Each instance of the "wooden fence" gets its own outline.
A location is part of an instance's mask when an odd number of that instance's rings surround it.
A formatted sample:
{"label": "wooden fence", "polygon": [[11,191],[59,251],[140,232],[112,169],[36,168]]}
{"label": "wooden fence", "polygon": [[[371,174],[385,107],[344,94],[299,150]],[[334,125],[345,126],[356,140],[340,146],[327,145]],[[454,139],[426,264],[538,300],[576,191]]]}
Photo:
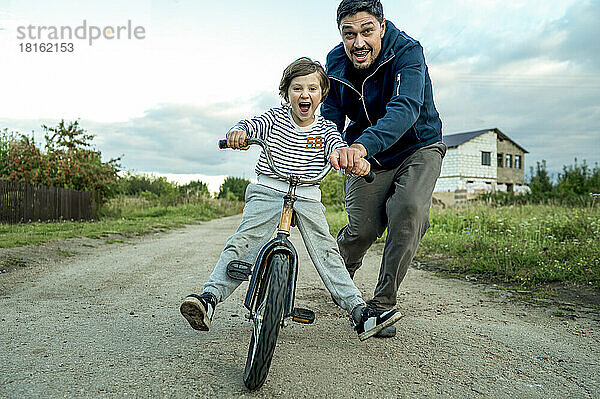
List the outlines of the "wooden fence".
{"label": "wooden fence", "polygon": [[93,201],[91,192],[84,192],[68,189],[1,180],[0,181],[0,223],[23,223],[41,221],[76,220],[88,220],[92,218],[93,208]]}

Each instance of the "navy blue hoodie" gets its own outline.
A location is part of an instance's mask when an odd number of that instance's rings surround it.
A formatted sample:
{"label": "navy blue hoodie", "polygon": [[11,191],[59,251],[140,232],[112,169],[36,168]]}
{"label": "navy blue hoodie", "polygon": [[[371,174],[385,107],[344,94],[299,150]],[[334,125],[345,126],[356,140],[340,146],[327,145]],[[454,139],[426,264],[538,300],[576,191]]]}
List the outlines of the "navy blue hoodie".
{"label": "navy blue hoodie", "polygon": [[[434,103],[431,82],[420,43],[396,28],[390,21],[386,21],[386,31],[382,41],[381,51],[364,82],[362,87],[355,87],[352,83],[352,65],[346,54],[342,42],[327,55],[326,71],[331,80],[331,89],[321,108],[321,114],[327,119],[333,121],[348,143],[361,143],[366,149],[368,154],[367,159],[373,164],[388,170],[397,166],[408,156],[420,148],[442,140],[442,124]],[[347,116],[351,121],[344,132]]]}

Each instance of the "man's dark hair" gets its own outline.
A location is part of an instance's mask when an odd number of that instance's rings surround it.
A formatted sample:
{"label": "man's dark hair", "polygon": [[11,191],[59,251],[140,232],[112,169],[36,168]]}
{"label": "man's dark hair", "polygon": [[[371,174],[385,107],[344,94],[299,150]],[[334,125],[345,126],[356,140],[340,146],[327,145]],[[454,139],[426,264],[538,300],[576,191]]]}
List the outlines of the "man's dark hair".
{"label": "man's dark hair", "polygon": [[307,57],[302,57],[291,63],[284,71],[279,86],[279,94],[285,101],[289,101],[288,94],[288,90],[293,79],[300,76],[305,76],[317,72],[320,83],[322,95],[322,100],[324,100],[330,89],[330,81],[324,69],[320,63]]}
{"label": "man's dark hair", "polygon": [[337,25],[339,29],[339,27],[343,18],[350,15],[354,15],[359,12],[364,11],[372,15],[376,18],[379,23],[382,23],[384,18],[383,7],[380,0],[342,0],[337,9]]}

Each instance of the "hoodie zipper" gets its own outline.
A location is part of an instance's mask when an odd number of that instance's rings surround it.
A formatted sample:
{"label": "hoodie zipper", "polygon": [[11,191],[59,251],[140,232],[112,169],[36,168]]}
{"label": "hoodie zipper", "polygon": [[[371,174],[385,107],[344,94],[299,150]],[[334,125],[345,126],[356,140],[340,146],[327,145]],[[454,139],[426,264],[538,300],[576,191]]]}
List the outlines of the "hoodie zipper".
{"label": "hoodie zipper", "polygon": [[330,79],[332,79],[341,83],[347,86],[357,93],[359,95],[360,99],[364,104],[364,98],[360,92],[350,84],[343,80],[339,79],[335,77],[330,76]]}
{"label": "hoodie zipper", "polygon": [[[360,92],[350,84],[340,79],[334,77],[330,77],[330,78],[343,84],[350,88],[358,94],[362,103],[363,103],[363,108],[368,121],[371,127],[373,124],[370,118],[367,110],[366,103],[364,95],[364,87],[366,80],[375,75],[379,69],[390,61],[395,58],[395,53],[394,55],[382,63],[368,76],[363,81],[361,89],[362,93]],[[371,157],[379,166],[384,167],[375,157]]]}
{"label": "hoodie zipper", "polygon": [[360,92],[350,84],[344,80],[329,76],[330,78],[343,84],[350,88],[358,94],[362,103],[363,103],[363,108],[368,121],[369,121],[370,126],[374,126],[370,118],[367,110],[366,103],[364,95],[364,87],[366,80],[375,75],[379,69],[390,61],[395,58],[395,53],[394,55],[382,63],[368,76],[364,80],[362,84],[361,91],[363,92]]}
{"label": "hoodie zipper", "polygon": [[[374,76],[381,67],[386,64],[390,61],[395,58],[395,53],[394,55],[379,65],[374,72],[365,78],[362,84],[362,86],[361,91],[364,93],[364,89],[365,83],[370,77]],[[366,102],[364,99],[364,94],[363,95],[362,97],[364,109],[368,120],[371,126],[373,126],[373,123],[372,123],[368,114],[366,106]]]}

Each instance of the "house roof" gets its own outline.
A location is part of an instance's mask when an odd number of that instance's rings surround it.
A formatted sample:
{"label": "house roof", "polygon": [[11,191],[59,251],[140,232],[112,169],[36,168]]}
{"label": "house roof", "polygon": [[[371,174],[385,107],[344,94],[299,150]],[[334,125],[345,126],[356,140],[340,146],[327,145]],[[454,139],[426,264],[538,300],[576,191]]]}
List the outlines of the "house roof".
{"label": "house roof", "polygon": [[491,129],[487,129],[475,131],[459,133],[450,135],[444,135],[442,141],[450,148],[457,147],[483,134],[491,131],[496,133],[501,139],[507,140],[511,142],[525,153],[529,152],[507,136],[497,128],[493,128]]}

